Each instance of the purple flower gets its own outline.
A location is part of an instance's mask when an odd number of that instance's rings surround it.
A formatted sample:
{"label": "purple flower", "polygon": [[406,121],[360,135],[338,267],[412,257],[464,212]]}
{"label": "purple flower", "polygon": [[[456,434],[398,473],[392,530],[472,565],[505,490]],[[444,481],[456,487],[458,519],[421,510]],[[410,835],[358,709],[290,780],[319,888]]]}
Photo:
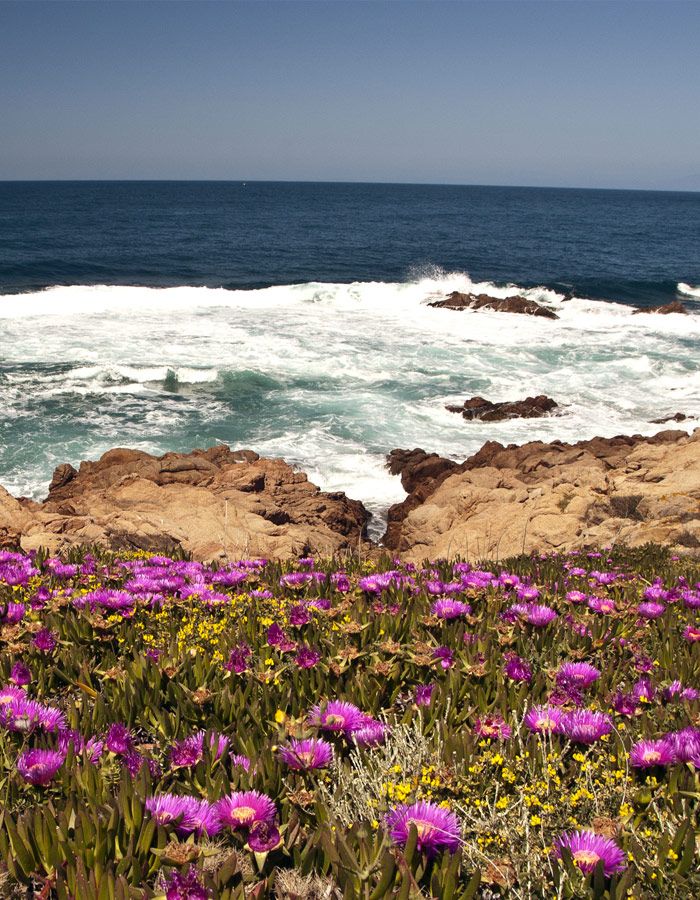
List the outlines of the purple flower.
{"label": "purple flower", "polygon": [[506,677],[514,681],[521,682],[530,682],[532,678],[532,669],[528,662],[515,654],[510,654],[507,659],[504,669],[504,673]]}
{"label": "purple flower", "polygon": [[146,799],[145,808],[159,825],[166,826],[179,822],[182,818],[187,810],[188,802],[191,798],[183,797],[172,794],[165,793],[152,796]]}
{"label": "purple flower", "polygon": [[572,687],[580,689],[585,689],[591,686],[600,676],[600,671],[590,664],[583,662],[577,662],[573,663],[565,663],[559,669],[556,675],[556,684],[565,689]]}
{"label": "purple flower", "polygon": [[432,858],[444,849],[454,854],[461,844],[461,826],[455,814],[449,810],[427,801],[420,801],[409,805],[401,805],[390,811],[385,820],[385,824],[392,841],[399,846],[406,846],[412,824],[417,828],[417,850]]}
{"label": "purple flower", "polygon": [[193,797],[184,797],[182,817],[175,825],[176,833],[183,838],[195,833],[198,837],[213,836],[221,831],[222,826],[216,806],[207,801]]}
{"label": "purple flower", "polygon": [[376,746],[384,742],[388,731],[387,725],[368,716],[361,727],[354,731],[352,736],[356,743],[361,747],[369,747]]}
{"label": "purple flower", "polygon": [[688,727],[679,731],[669,733],[664,737],[673,751],[675,758],[678,762],[692,762],[700,757],[700,730],[692,727]]}
{"label": "purple flower", "polygon": [[57,641],[55,636],[49,629],[43,628],[34,636],[33,643],[42,653],[48,653],[52,652],[56,645]]}
{"label": "purple flower", "polygon": [[248,791],[244,792],[235,792],[223,798],[215,804],[222,825],[227,826],[235,830],[248,829],[256,822],[264,822],[270,824],[276,819],[276,808],[274,803],[268,796],[257,791]]}
{"label": "purple flower", "polygon": [[281,835],[275,823],[266,821],[256,821],[250,828],[247,839],[247,843],[251,850],[257,853],[265,853],[274,849],[280,845],[281,841]]}
{"label": "purple flower", "polygon": [[297,627],[301,627],[307,624],[311,621],[311,616],[307,607],[303,604],[296,604],[289,610],[289,621],[292,626]]}
{"label": "purple flower", "polygon": [[14,664],[10,676],[10,681],[19,686],[25,686],[30,683],[32,678],[31,671],[23,662],[19,661]]}
{"label": "purple flower", "polygon": [[416,686],[414,696],[416,706],[423,707],[430,706],[435,688],[435,684],[429,684],[425,685],[420,685]]}
{"label": "purple flower", "polygon": [[231,650],[228,662],[225,664],[225,668],[229,671],[235,672],[237,674],[241,674],[247,669],[249,660],[252,655],[250,647],[246,644],[242,643]]}
{"label": "purple flower", "polygon": [[562,718],[561,723],[562,733],[570,740],[574,742],[589,745],[611,732],[613,728],[612,722],[607,714],[585,709],[578,709],[565,714]]}
{"label": "purple flower", "polygon": [[341,732],[348,735],[362,726],[364,722],[364,715],[358,707],[346,701],[334,700],[328,702],[323,709],[318,705],[312,708],[309,714],[309,724],[319,728],[324,731]]}
{"label": "purple flower", "polygon": [[[11,731],[16,732],[30,733],[36,729],[41,729],[48,732],[56,732],[66,727],[65,715],[59,710],[48,706],[44,706],[36,701],[26,699],[24,691],[19,688],[11,688],[21,696],[2,700],[0,697],[0,722]],[[3,694],[6,698],[10,687],[4,689]]]}
{"label": "purple flower", "polygon": [[439,599],[432,604],[431,613],[441,619],[450,620],[470,615],[472,610],[471,606],[467,603],[452,599]]}
{"label": "purple flower", "polygon": [[110,728],[105,738],[105,745],[107,750],[119,756],[125,755],[133,750],[134,740],[128,728],[123,723],[114,723]]}
{"label": "purple flower", "polygon": [[656,766],[667,766],[672,764],[675,760],[672,744],[665,739],[659,740],[642,740],[633,745],[630,750],[630,765],[635,768],[652,768]]}
{"label": "purple flower", "polygon": [[299,740],[291,739],[289,747],[280,747],[278,753],[283,762],[291,769],[305,771],[327,767],[333,761],[333,747],[326,740],[310,738],[312,739]]}
{"label": "purple flower", "polygon": [[695,626],[688,624],[683,632],[683,636],[687,641],[691,643],[695,643],[700,641],[700,627]]}
{"label": "purple flower", "polygon": [[595,596],[589,598],[587,605],[594,612],[602,614],[609,614],[615,612],[616,608],[616,605],[613,599],[607,597],[603,598]]}
{"label": "purple flower", "polygon": [[587,599],[587,595],[581,591],[575,590],[571,590],[566,595],[566,599],[570,602],[576,604],[580,604],[585,603]]}
{"label": "purple flower", "polygon": [[188,871],[185,875],[174,870],[166,879],[165,884],[166,900],[209,900],[210,896],[209,892],[200,882],[197,877],[197,870],[191,865]]}
{"label": "purple flower", "polygon": [[34,785],[44,786],[50,783],[62,765],[65,759],[65,754],[58,751],[36,749],[26,751],[17,758],[17,769],[24,780]]}
{"label": "purple flower", "polygon": [[451,668],[454,664],[454,653],[448,646],[440,646],[433,650],[432,656],[434,661],[439,661],[442,668],[447,669]]}
{"label": "purple flower", "polygon": [[637,613],[644,618],[649,619],[656,619],[663,615],[666,609],[665,604],[653,601],[641,602],[637,607]]}
{"label": "purple flower", "polygon": [[295,658],[295,663],[299,668],[306,669],[313,667],[319,662],[321,655],[319,651],[312,647],[304,645],[299,645]]}
{"label": "purple flower", "polygon": [[479,737],[490,739],[509,740],[512,734],[512,728],[506,724],[502,716],[498,714],[477,718],[474,730]]}
{"label": "purple flower", "polygon": [[561,835],[554,844],[554,857],[561,859],[563,849],[569,850],[575,863],[582,872],[589,874],[595,870],[598,863],[602,861],[604,873],[607,877],[626,868],[625,854],[612,839],[607,838],[590,831],[578,831]]}
{"label": "purple flower", "polygon": [[530,730],[540,734],[549,733],[561,733],[561,723],[563,715],[560,709],[551,706],[541,705],[535,705],[526,714],[524,718],[524,723]]}

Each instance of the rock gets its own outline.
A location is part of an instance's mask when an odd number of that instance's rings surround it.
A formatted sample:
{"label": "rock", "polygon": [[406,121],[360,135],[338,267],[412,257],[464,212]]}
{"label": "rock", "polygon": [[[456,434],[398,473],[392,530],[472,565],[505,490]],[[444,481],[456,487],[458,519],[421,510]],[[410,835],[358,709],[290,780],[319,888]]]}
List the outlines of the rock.
{"label": "rock", "polygon": [[684,305],[680,300],[675,300],[666,304],[652,307],[640,307],[634,310],[634,314],[638,314],[642,313],[649,314],[669,314],[674,313],[687,314],[687,310]]}
{"label": "rock", "polygon": [[665,417],[653,420],[649,420],[651,424],[664,424],[671,421],[676,422],[681,422],[694,417],[690,417],[685,414],[680,412],[676,412],[675,414],[669,415]]}
{"label": "rock", "polygon": [[447,406],[446,409],[452,412],[461,413],[465,419],[470,421],[477,420],[486,422],[499,421],[515,418],[536,418],[545,416],[558,407],[557,403],[552,399],[544,395],[539,395],[535,397],[528,397],[524,400],[508,402],[492,402],[480,397],[473,397],[465,401],[462,406]]}
{"label": "rock", "polygon": [[82,462],[78,470],[66,464],[57,468],[46,500],[41,504],[21,504],[0,488],[0,543],[20,545],[26,550],[46,546],[54,553],[82,543],[100,543],[115,550],[141,549],[169,554],[181,550],[203,561],[235,559],[245,556],[284,558],[314,553],[324,556],[355,549],[366,540],[366,526],[370,517],[363,505],[339,492],[325,493],[281,459],[264,459],[252,451],[232,451],[224,445],[187,454],[170,453],[157,457],[138,451],[122,449],[111,450],[95,462]]}
{"label": "rock", "polygon": [[573,444],[534,441],[518,446],[489,442],[460,465],[447,460],[442,471],[438,460],[420,450],[435,474],[421,480],[419,451],[394,451],[389,459],[404,460],[409,469],[407,483],[411,489],[405,501],[391,508],[384,545],[413,562],[458,555],[474,560],[497,557],[501,559],[524,552],[608,546],[616,542],[637,546],[653,540],[687,551],[700,548],[700,428],[693,433],[668,430],[647,438],[640,435],[598,438]]}
{"label": "rock", "polygon": [[522,296],[513,296],[505,298],[497,298],[484,294],[476,295],[454,291],[443,300],[431,302],[427,305],[436,308],[444,308],[453,310],[476,309],[485,309],[504,312],[525,314],[554,319],[558,319],[558,315],[550,309]]}

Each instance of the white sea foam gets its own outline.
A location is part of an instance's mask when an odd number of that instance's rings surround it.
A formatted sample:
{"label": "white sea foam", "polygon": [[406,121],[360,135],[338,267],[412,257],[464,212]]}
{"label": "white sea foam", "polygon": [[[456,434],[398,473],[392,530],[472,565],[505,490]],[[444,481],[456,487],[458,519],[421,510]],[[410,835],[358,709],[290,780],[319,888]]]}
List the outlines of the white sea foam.
{"label": "white sea foam", "polygon": [[677,290],[681,293],[695,298],[700,300],[700,286],[692,286],[686,283],[680,282],[677,286]]}
{"label": "white sea foam", "polygon": [[[391,448],[420,446],[460,460],[491,438],[509,443],[537,439],[576,440],[587,437],[659,430],[650,420],[679,411],[700,418],[700,315],[636,315],[628,305],[565,297],[551,290],[473,282],[466,273],[433,273],[405,283],[302,284],[243,291],[204,288],[58,287],[35,293],[0,297],[0,411],[9,427],[0,450],[0,482],[36,496],[43,495],[55,463],[90,458],[116,444],[135,446],[154,452],[225,442],[288,458],[326,489],[342,489],[380,513],[402,496],[400,483],[384,469],[384,456]],[[478,393],[492,400],[512,400],[544,392],[561,404],[559,416],[488,424],[467,423],[444,407]],[[486,311],[432,309],[427,303],[454,290],[504,297],[522,293],[556,310],[557,320]]]}

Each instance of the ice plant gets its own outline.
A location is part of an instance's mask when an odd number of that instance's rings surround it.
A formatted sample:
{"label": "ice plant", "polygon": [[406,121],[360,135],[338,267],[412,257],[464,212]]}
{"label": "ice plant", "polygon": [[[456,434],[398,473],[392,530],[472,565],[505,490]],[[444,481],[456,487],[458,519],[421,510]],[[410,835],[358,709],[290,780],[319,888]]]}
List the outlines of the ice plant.
{"label": "ice plant", "polygon": [[524,723],[528,729],[540,734],[551,733],[560,733],[563,714],[557,707],[542,705],[535,705],[526,714],[524,718]]}
{"label": "ice plant", "polygon": [[346,701],[335,700],[329,702],[323,707],[317,705],[310,710],[309,717],[309,724],[313,725],[324,731],[339,732],[349,734],[361,727],[364,721],[364,715],[358,707]]}
{"label": "ice plant", "polygon": [[278,754],[282,761],[291,769],[307,771],[327,767],[333,761],[333,747],[324,739],[291,740],[289,747],[279,747]]}
{"label": "ice plant", "polygon": [[174,870],[166,879],[164,884],[166,900],[209,900],[211,894],[198,879],[197,874],[197,870],[191,866],[185,874]]}
{"label": "ice plant", "polygon": [[561,722],[562,733],[573,742],[589,745],[595,742],[612,731],[612,722],[607,714],[585,709],[578,709],[563,715]]}
{"label": "ice plant", "polygon": [[223,826],[227,826],[234,830],[249,829],[255,822],[264,822],[270,824],[276,819],[276,806],[269,796],[253,790],[242,792],[235,792],[219,800],[215,805],[219,818]]}
{"label": "ice plant", "polygon": [[65,754],[59,751],[34,749],[23,752],[17,759],[17,769],[24,780],[34,785],[44,786],[50,783],[62,765],[65,759]]}
{"label": "ice plant", "polygon": [[472,610],[471,606],[467,603],[452,599],[439,599],[434,602],[431,607],[431,613],[441,619],[447,620],[456,619],[461,617],[470,615]]}
{"label": "ice plant", "polygon": [[570,662],[562,665],[557,672],[556,677],[556,684],[563,688],[572,687],[581,689],[585,689],[591,686],[600,676],[600,670],[593,666],[585,662]]}
{"label": "ice plant", "polygon": [[556,841],[554,847],[554,857],[562,859],[562,850],[567,849],[573,858],[574,864],[583,872],[587,874],[594,872],[598,864],[602,862],[604,875],[608,877],[626,868],[626,854],[613,840],[591,831],[577,831],[561,835]]}
{"label": "ice plant", "polygon": [[498,714],[479,718],[476,722],[474,730],[478,736],[490,739],[508,740],[512,734],[512,728],[506,724],[502,716]]}
{"label": "ice plant", "polygon": [[428,801],[419,801],[413,804],[397,806],[388,813],[385,820],[385,825],[393,842],[400,846],[405,846],[411,830],[411,826],[415,826],[417,833],[416,849],[432,858],[445,849],[453,854],[459,848],[461,841],[461,826],[455,814],[451,811]]}
{"label": "ice plant", "polygon": [[659,766],[665,767],[672,764],[675,760],[675,756],[672,743],[664,739],[659,740],[642,740],[633,745],[630,750],[629,758],[631,767],[643,769]]}

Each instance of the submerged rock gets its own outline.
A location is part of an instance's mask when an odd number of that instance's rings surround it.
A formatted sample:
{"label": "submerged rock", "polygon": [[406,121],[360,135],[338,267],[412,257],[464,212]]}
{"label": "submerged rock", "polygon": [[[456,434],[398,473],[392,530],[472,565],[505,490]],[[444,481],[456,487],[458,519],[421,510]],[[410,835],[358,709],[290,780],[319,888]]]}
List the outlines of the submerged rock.
{"label": "submerged rock", "polygon": [[[534,441],[521,446],[487,442],[479,451],[460,464],[438,458],[421,451],[393,451],[389,458],[393,471],[403,462],[402,480],[410,492],[406,500],[391,507],[384,542],[387,547],[413,561],[459,555],[473,559],[493,557],[501,559],[524,552],[607,546],[616,542],[636,546],[652,541],[687,550],[700,547],[700,428],[690,435],[683,431],[663,431],[654,436],[598,438],[573,444]],[[421,477],[421,466],[431,460],[426,477]]]}
{"label": "submerged rock", "polygon": [[681,422],[694,417],[688,416],[685,413],[677,412],[671,415],[650,421],[651,424],[664,424],[670,422]]}
{"label": "submerged rock", "polygon": [[554,311],[530,299],[520,296],[513,296],[505,298],[497,298],[483,294],[477,295],[453,291],[443,300],[431,302],[427,305],[434,308],[444,308],[453,310],[476,309],[486,309],[496,311],[531,315],[553,319],[559,318]]}
{"label": "submerged rock", "polygon": [[205,561],[253,556],[284,558],[314,553],[327,555],[353,549],[365,540],[369,514],[361,503],[350,499],[340,492],[323,492],[281,459],[266,459],[249,450],[232,451],[225,445],[186,454],[170,453],[157,457],[137,450],[113,449],[94,462],[82,462],[78,470],[66,464],[57,468],[44,504],[21,504],[4,491],[0,495],[0,542],[18,544],[25,550],[46,546],[53,552],[78,544],[99,543],[116,550],[140,549],[169,553],[183,551]]}
{"label": "submerged rock", "polygon": [[465,419],[470,421],[477,420],[485,422],[501,421],[514,418],[537,418],[545,416],[558,408],[558,404],[551,398],[544,395],[539,395],[535,397],[528,397],[523,400],[507,402],[492,402],[480,397],[473,397],[465,401],[462,406],[445,406],[448,411],[462,414]]}

